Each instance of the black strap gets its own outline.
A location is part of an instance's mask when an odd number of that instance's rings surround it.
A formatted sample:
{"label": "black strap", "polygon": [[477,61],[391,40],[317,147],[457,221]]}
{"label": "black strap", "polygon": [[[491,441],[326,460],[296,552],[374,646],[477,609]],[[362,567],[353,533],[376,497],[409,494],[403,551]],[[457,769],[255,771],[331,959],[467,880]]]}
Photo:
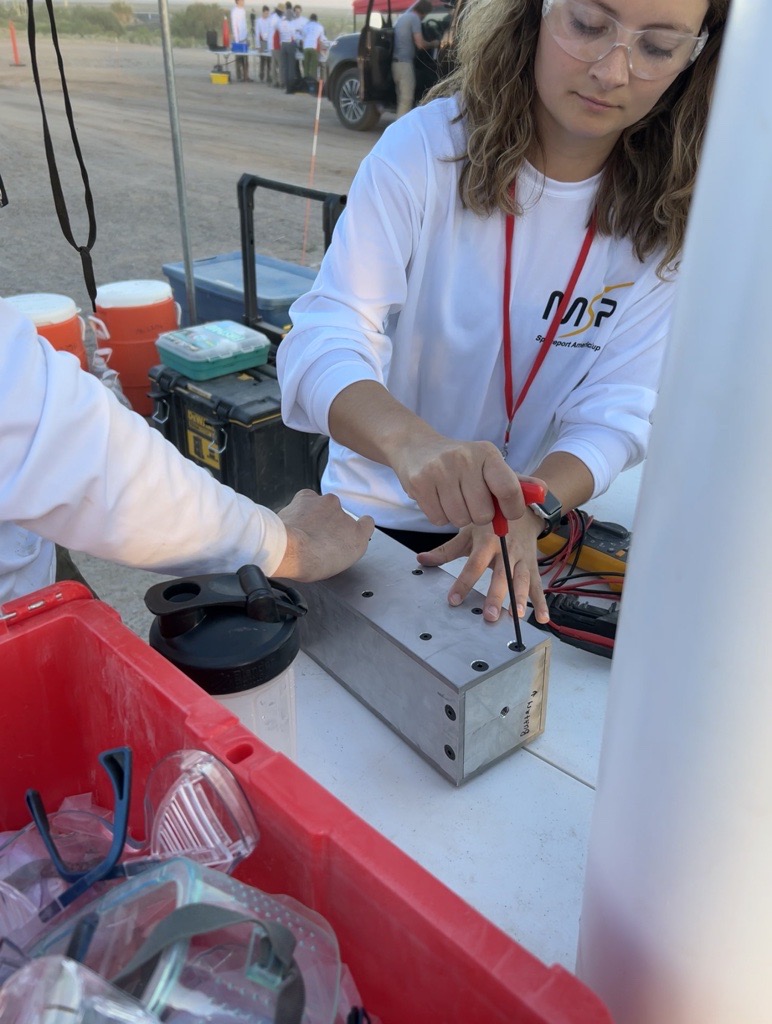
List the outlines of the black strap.
{"label": "black strap", "polygon": [[80,254],[84,279],[93,310],[96,311],[96,286],[91,254],[97,235],[93,201],[89,180],[75,128],[73,114],[67,87],[62,56],[59,46],[52,1],[45,0],[51,28],[52,41],[56,52],[66,112],[74,151],[78,161],[84,186],[84,199],[88,215],[89,229],[88,242],[84,245],[78,245],[73,236],[57,167],[53,144],[48,127],[36,54],[35,27],[33,0],[27,0],[28,12],[28,37],[33,74],[42,117],[45,149],[55,207],[63,235],[70,245]]}
{"label": "black strap", "polygon": [[289,929],[277,922],[263,920],[249,913],[209,904],[195,903],[178,907],[159,922],[121,971],[111,979],[112,984],[142,999],[142,992],[132,987],[138,974],[144,983],[148,981],[163,951],[178,942],[240,923],[250,923],[263,931],[264,935],[257,948],[259,967],[266,969],[281,979],[277,992],[275,1024],[301,1024],[305,1006],[305,988],[302,975],[293,956],[296,940]]}

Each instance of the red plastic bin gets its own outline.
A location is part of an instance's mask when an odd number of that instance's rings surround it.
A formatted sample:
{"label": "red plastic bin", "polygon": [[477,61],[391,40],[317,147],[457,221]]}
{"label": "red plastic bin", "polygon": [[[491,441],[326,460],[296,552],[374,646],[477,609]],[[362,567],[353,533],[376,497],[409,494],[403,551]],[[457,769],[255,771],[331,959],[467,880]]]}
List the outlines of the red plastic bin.
{"label": "red plastic bin", "polygon": [[258,849],[239,870],[239,878],[267,891],[289,893],[329,919],[366,1006],[389,1024],[612,1024],[610,1015],[598,998],[563,967],[544,965],[349,810],[298,767],[257,740],[236,719],[122,624],[117,613],[76,583],[62,583],[4,606],[0,615],[0,682],[3,696],[0,724],[0,830],[17,828],[29,821],[23,796],[28,787],[38,788],[50,808],[70,794],[92,792],[109,806],[109,784],[96,762],[100,750],[125,744],[133,748],[135,769],[132,828],[141,834],[143,788],[148,772],[161,757],[177,748],[192,747],[211,751],[233,770],[252,803],[262,833]]}

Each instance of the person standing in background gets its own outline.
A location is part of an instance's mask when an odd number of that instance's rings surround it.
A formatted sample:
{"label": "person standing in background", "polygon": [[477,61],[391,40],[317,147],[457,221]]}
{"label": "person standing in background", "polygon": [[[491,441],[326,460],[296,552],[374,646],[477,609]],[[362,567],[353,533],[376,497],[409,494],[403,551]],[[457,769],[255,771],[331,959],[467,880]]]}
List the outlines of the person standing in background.
{"label": "person standing in background", "polygon": [[283,11],[280,7],[276,7],[270,16],[271,27],[270,36],[271,66],[271,76],[274,87],[279,88],[283,87],[283,81],[281,65],[281,49],[280,26],[283,15]]}
{"label": "person standing in background", "polygon": [[279,26],[279,31],[281,43],[281,70],[283,83],[286,93],[290,94],[294,92],[298,74],[295,14],[290,4],[287,5]]}
{"label": "person standing in background", "polygon": [[295,16],[295,23],[296,33],[301,35],[309,19],[302,14],[302,6],[296,3],[293,8]]}
{"label": "person standing in background", "polygon": [[302,8],[300,4],[295,4],[293,8],[295,16],[295,33],[296,51],[295,56],[297,63],[297,79],[303,79],[303,40],[305,28],[309,19],[304,16],[302,12]]}
{"label": "person standing in background", "polygon": [[262,16],[256,21],[255,38],[255,47],[259,53],[259,81],[271,83],[271,37],[273,30],[270,8],[265,4],[262,8]]}
{"label": "person standing in background", "polygon": [[318,20],[316,13],[312,13],[305,25],[303,31],[303,63],[304,77],[316,80],[318,76],[319,60],[319,53],[322,47],[327,45],[327,41],[322,24]]}
{"label": "person standing in background", "polygon": [[396,114],[398,118],[410,111],[415,103],[416,78],[414,64],[414,59],[418,50],[427,50],[435,47],[437,43],[424,39],[421,28],[422,18],[432,10],[431,0],[419,0],[413,7],[398,17],[394,30],[394,44],[392,64],[392,70],[397,96],[397,107]]}
{"label": "person standing in background", "polygon": [[[241,44],[248,43],[249,36],[247,22],[247,18],[243,0],[234,0],[234,6],[231,11],[230,19],[231,25],[231,46],[235,43]],[[237,81],[247,82],[251,80],[249,75],[248,58],[247,54],[236,54],[236,69]]]}

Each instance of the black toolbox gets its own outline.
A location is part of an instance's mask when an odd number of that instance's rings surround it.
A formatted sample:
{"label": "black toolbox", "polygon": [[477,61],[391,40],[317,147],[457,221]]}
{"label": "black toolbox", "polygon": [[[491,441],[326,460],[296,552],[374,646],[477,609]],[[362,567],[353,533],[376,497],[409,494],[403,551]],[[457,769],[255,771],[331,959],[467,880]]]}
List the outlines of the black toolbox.
{"label": "black toolbox", "polygon": [[274,366],[264,366],[202,381],[195,381],[163,365],[157,365],[149,371],[152,383],[151,396],[154,400],[153,423],[183,455],[208,469],[215,478],[266,507],[277,510],[287,505],[298,490],[308,488],[318,491],[321,474],[326,463],[328,439],[324,436],[296,431],[284,425],[280,412],[280,391]]}
{"label": "black toolbox", "polygon": [[324,250],[329,246],[334,228],[345,207],[346,197],[244,173],[237,184],[242,254],[244,324],[265,333],[271,343],[267,365],[197,382],[161,364],[150,369],[151,395],[154,401],[153,423],[184,456],[208,469],[215,478],[266,507],[277,510],[288,504],[299,489],[308,488],[319,491],[321,477],[327,458],[328,438],[322,435],[299,432],[285,426],[280,415],[280,391],[275,368],[276,349],[286,331],[260,317],[257,292],[254,219],[254,195],[258,188],[321,203]]}

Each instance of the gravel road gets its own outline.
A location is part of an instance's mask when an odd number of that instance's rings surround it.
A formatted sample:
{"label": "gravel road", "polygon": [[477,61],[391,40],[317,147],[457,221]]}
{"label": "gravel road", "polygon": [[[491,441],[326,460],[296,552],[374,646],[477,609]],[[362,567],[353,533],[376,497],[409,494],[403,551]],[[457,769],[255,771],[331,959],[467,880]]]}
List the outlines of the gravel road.
{"label": "gravel road", "polygon": [[[94,198],[97,228],[93,257],[97,284],[136,278],[163,278],[162,264],[183,259],[163,56],[160,48],[65,38],[60,41],[76,126]],[[240,248],[236,184],[243,171],[299,185],[309,185],[317,101],[307,94],[291,94],[256,83],[213,86],[209,77],[214,57],[205,49],[174,52],[176,89],[184,160],[188,229],[194,259]],[[78,255],[64,240],[55,213],[44,152],[41,120],[28,51],[19,38],[23,67],[6,62],[10,46],[7,34],[0,35],[0,100],[3,124],[0,140],[0,172],[11,203],[1,211],[0,295],[42,291],[68,295],[86,312],[91,311]],[[80,174],[73,152],[51,40],[39,36],[41,77],[46,108],[73,234],[79,245],[86,242],[88,231]],[[359,163],[378,137],[378,132],[356,133],[342,127],[329,100],[321,100],[313,184],[315,188],[346,193]],[[300,262],[306,202],[259,190],[255,197],[257,249],[267,254]],[[118,609],[129,626],[145,637],[150,622],[141,597],[157,576],[114,567],[79,554],[75,560],[102,598]],[[308,221],[307,263],[313,267],[321,257],[321,212],[313,203]]]}

